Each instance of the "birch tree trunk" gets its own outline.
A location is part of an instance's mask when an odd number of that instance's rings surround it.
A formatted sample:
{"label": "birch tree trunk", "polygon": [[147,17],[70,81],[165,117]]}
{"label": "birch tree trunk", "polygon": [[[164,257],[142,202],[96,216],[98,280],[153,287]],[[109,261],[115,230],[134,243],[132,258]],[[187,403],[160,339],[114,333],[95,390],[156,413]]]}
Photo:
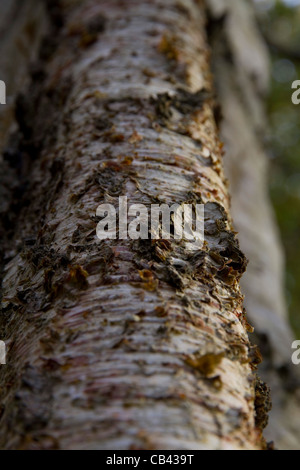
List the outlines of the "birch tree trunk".
{"label": "birch tree trunk", "polygon": [[[13,175],[19,178],[19,185],[6,194],[10,205],[3,217],[3,265],[1,337],[8,345],[7,366],[1,368],[0,386],[1,402],[0,444],[3,449],[261,449],[266,447],[262,434],[269,407],[267,389],[255,375],[260,353],[249,342],[239,281],[247,263],[232,229],[227,185],[223,173],[223,149],[215,119],[218,107],[214,99],[206,27],[206,9],[203,1],[181,0],[125,1],[63,0],[49,2],[49,38],[44,41],[26,94],[18,96],[16,114],[20,130],[10,142],[9,155],[10,168],[6,175],[8,189]],[[128,196],[128,204],[177,203],[205,203],[205,246],[194,254],[184,242],[156,240],[113,240],[101,242],[96,237],[96,209],[101,202],[117,205],[119,196]]]}
{"label": "birch tree trunk", "polygon": [[285,270],[283,250],[268,193],[268,180],[269,164],[264,142],[267,124],[265,100],[269,87],[270,58],[265,43],[258,29],[253,7],[251,3],[238,0],[210,0],[211,36],[210,40],[213,53],[213,68],[218,98],[223,111],[223,117],[221,125],[221,135],[226,145],[226,156],[224,160],[225,172],[229,180],[232,199],[232,214],[235,226],[239,233],[240,244],[249,261],[246,273],[241,282],[242,290],[245,295],[245,306],[251,323],[255,328],[255,340],[260,347],[263,357],[263,362],[259,372],[263,379],[270,386],[273,406],[270,414],[269,425],[265,432],[266,438],[274,441],[277,449],[299,449],[300,433],[300,382],[299,367],[292,364],[291,358],[294,336],[290,328],[284,294],[284,274]]}

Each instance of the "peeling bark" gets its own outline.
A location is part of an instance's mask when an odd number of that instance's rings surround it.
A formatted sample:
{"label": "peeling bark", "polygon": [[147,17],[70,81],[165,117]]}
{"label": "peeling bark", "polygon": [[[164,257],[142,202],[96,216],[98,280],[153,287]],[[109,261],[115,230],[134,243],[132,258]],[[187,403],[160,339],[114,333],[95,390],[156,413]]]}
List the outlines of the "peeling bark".
{"label": "peeling bark", "polygon": [[[6,449],[265,449],[262,432],[268,410],[267,390],[256,377],[255,370],[260,358],[256,348],[249,343],[239,281],[247,262],[239,247],[230,220],[228,191],[223,172],[223,151],[215,121],[217,108],[213,96],[207,37],[205,4],[200,1],[74,1],[51,2],[50,16],[56,37],[55,45],[45,41],[28,91],[18,99],[16,112],[20,135],[15,151],[22,155],[22,171],[15,169],[20,181],[19,190],[11,195],[11,206],[5,221],[4,259],[2,293],[3,311],[0,323],[0,336],[9,344],[8,365],[0,371],[1,412],[0,444]],[[96,237],[96,208],[103,202],[117,205],[118,197],[127,195],[129,203],[205,203],[206,244],[200,252],[192,253],[184,242],[114,240],[101,242]]]}

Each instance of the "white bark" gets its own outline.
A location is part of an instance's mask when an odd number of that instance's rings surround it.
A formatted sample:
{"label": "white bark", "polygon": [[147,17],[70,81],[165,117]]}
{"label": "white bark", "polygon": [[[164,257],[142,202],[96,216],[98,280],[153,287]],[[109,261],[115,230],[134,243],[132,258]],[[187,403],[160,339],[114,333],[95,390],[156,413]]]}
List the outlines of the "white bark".
{"label": "white bark", "polygon": [[[214,103],[211,97],[212,86],[203,2],[182,1],[64,1],[61,5],[66,24],[57,32],[57,50],[39,64],[45,78],[36,75],[27,95],[18,101],[17,115],[23,137],[19,147],[25,159],[29,186],[17,208],[17,216],[10,230],[4,267],[2,331],[9,346],[7,368],[1,370],[0,385],[2,412],[0,437],[1,447],[8,449],[160,449],[264,449],[261,431],[267,411],[265,391],[255,378],[257,353],[248,341],[239,281],[246,264],[230,226],[229,199],[222,168],[222,149],[214,120]],[[130,203],[175,202],[204,202],[206,206],[206,247],[193,256],[183,243],[113,241],[101,244],[96,237],[96,208],[102,202],[116,202],[119,195],[127,195]]]}

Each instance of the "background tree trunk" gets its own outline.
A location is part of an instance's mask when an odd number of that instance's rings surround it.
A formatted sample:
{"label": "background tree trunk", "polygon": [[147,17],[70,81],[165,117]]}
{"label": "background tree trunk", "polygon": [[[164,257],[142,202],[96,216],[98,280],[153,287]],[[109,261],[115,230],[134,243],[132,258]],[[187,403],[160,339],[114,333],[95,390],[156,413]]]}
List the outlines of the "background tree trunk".
{"label": "background tree trunk", "polygon": [[15,95],[28,84],[29,72],[28,63],[36,57],[39,45],[47,27],[47,18],[45,8],[45,2],[34,0],[27,0],[21,3],[14,0],[7,0],[1,4],[0,30],[0,66],[1,80],[4,80],[7,86],[7,102],[6,106],[0,106],[0,151],[2,153],[8,131],[11,130],[11,126],[14,118],[14,109]]}
{"label": "background tree trunk", "polygon": [[245,296],[245,306],[251,323],[255,328],[255,340],[260,347],[263,357],[260,373],[271,389],[273,406],[270,415],[270,424],[265,433],[268,440],[274,440],[278,449],[298,449],[300,438],[299,368],[291,362],[293,336],[289,324],[284,293],[284,273],[285,269],[282,248],[268,195],[268,174],[269,166],[264,143],[267,121],[264,104],[269,85],[269,56],[265,43],[258,30],[251,2],[236,0],[211,0],[209,3],[211,20],[211,40],[213,52],[213,66],[218,96],[223,112],[221,134],[226,144],[225,170],[230,183],[230,193],[232,197],[232,214],[242,248],[249,260],[249,264],[241,282],[243,292]]}
{"label": "background tree trunk", "polygon": [[[246,264],[231,227],[228,192],[222,169],[223,152],[215,122],[218,110],[213,98],[204,1],[70,1],[50,2],[48,39],[44,41],[34,68],[30,87],[17,101],[18,134],[14,134],[6,158],[12,167],[5,172],[6,202],[11,207],[3,209],[3,268],[1,336],[9,344],[8,365],[1,369],[0,388],[2,406],[0,440],[2,448],[17,449],[260,449],[265,447],[261,434],[269,407],[267,389],[256,377],[254,370],[259,360],[259,355],[248,339],[239,280]],[[126,195],[130,203],[204,203],[206,210],[206,245],[202,251],[193,254],[185,243],[117,240],[103,243],[96,239],[96,207],[103,202],[116,204],[120,195]],[[17,176],[20,184],[14,188],[11,182]]]}

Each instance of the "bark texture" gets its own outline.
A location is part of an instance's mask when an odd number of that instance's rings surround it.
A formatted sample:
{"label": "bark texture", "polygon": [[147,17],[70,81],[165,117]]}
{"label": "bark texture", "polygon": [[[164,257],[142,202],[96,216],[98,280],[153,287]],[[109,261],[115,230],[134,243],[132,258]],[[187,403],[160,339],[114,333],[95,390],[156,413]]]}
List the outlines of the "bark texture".
{"label": "bark texture", "polygon": [[[230,222],[228,192],[222,169],[223,150],[215,120],[217,108],[213,98],[204,2],[188,0],[64,1],[51,3],[50,12],[52,41],[44,41],[29,90],[17,100],[18,136],[11,145],[11,155],[21,154],[21,165],[12,169],[19,178],[20,186],[9,196],[11,205],[3,225],[4,239],[1,334],[9,346],[7,367],[1,369],[0,385],[1,403],[0,447],[8,449],[261,449],[265,446],[261,433],[269,407],[266,387],[257,379],[255,369],[260,358],[256,348],[249,343],[239,280],[246,267],[246,259],[240,250]],[[201,252],[191,252],[186,242],[117,240],[101,242],[96,237],[96,207],[102,203],[118,204],[118,197],[125,195],[131,203],[205,203],[206,244]]]}
{"label": "bark texture", "polygon": [[293,335],[290,329],[284,292],[284,256],[267,190],[269,165],[264,142],[267,121],[264,104],[269,85],[269,74],[270,68],[268,51],[258,29],[251,2],[236,0],[211,0],[208,4],[210,8],[211,22],[210,26],[213,55],[213,66],[219,101],[222,107],[223,115],[221,134],[226,144],[225,168],[230,184],[234,225],[238,231],[241,247],[250,261],[241,283],[245,298],[245,305],[251,324],[255,326],[256,340],[263,354],[263,363],[259,372],[271,388],[273,407],[270,416],[270,424],[265,434],[269,440],[274,440],[278,449],[298,449],[300,438],[299,368],[291,363]]}

